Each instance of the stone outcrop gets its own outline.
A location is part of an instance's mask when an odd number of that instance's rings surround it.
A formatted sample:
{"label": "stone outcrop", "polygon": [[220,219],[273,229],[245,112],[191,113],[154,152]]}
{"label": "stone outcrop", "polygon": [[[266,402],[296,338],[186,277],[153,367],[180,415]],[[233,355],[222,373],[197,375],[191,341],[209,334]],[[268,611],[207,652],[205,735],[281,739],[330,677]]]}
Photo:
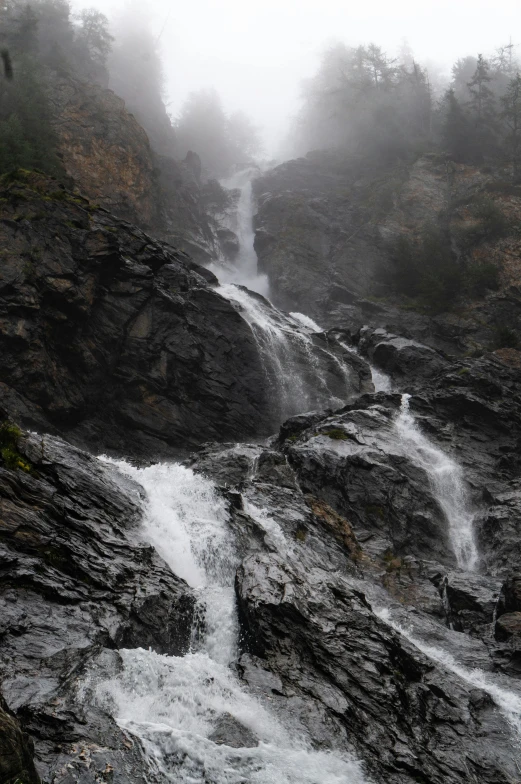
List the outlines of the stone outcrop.
{"label": "stone outcrop", "polygon": [[154,179],[154,159],[146,133],[133,116],[127,112],[124,101],[111,91],[96,84],[56,77],[51,82],[50,96],[53,108],[54,125],[59,141],[59,153],[66,171],[82,194],[121,218],[149,228],[158,221],[158,211],[156,187]]}
{"label": "stone outcrop", "polygon": [[260,271],[268,274],[275,304],[286,309],[312,313],[323,317],[328,309],[325,301],[354,301],[368,291],[381,255],[374,244],[374,228],[353,194],[367,187],[375,173],[370,166],[340,159],[336,154],[318,154],[284,163],[253,182],[259,210],[255,220],[255,243]]}
{"label": "stone outcrop", "polygon": [[94,83],[88,83],[55,75],[48,86],[52,105],[53,123],[59,143],[59,154],[65,170],[79,193],[122,219],[132,222],[155,237],[164,240],[189,253],[198,263],[207,263],[226,251],[230,239],[219,234],[223,228],[208,203],[208,191],[220,190],[217,182],[209,185],[200,182],[193,159],[175,161],[171,154],[165,154],[165,144],[154,137],[151,144],[144,129],[117,94]]}
{"label": "stone outcrop", "polygon": [[22,176],[26,180],[2,184],[0,199],[0,241],[2,248],[0,275],[0,339],[2,362],[0,373],[0,401],[13,418],[44,431],[59,432],[94,449],[111,448],[130,455],[182,451],[211,438],[246,438],[269,428],[264,373],[251,330],[234,307],[211,288],[217,280],[182,253],[153,240],[144,233],[38,175]]}

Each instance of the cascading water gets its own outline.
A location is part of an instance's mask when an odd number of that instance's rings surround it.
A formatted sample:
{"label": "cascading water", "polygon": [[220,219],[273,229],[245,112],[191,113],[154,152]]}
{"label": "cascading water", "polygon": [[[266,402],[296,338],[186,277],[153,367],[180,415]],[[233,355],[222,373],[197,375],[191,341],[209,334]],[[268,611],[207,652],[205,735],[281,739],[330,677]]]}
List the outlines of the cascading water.
{"label": "cascading water", "polygon": [[[199,595],[204,622],[192,651],[182,657],[171,657],[140,649],[121,651],[123,670],[117,677],[99,683],[96,689],[97,699],[114,714],[121,726],[140,738],[148,756],[152,772],[158,773],[162,781],[186,784],[364,784],[366,780],[357,762],[348,756],[335,753],[313,751],[302,727],[289,729],[244,689],[230,666],[237,657],[237,619],[233,587],[237,557],[225,505],[210,481],[179,465],[157,465],[139,470],[123,462],[110,461],[123,473],[141,484],[147,496],[142,536],[153,544],[177,574],[184,577]],[[214,742],[212,735],[223,716],[237,722],[250,740],[235,748]]]}
{"label": "cascading water", "polygon": [[459,568],[471,571],[476,568],[479,558],[474,535],[474,516],[461,467],[440,449],[432,444],[418,428],[409,408],[410,395],[404,394],[402,398],[401,410],[395,421],[395,426],[407,454],[418,465],[426,471],[432,486],[435,497],[447,519],[450,538]]}
{"label": "cascading water", "polygon": [[[222,295],[240,306],[242,315],[250,325],[264,363],[271,387],[278,402],[278,420],[303,411],[333,405],[341,405],[344,401],[328,380],[327,366],[334,368],[329,378],[339,375],[344,377],[347,390],[349,377],[346,367],[338,357],[324,349],[318,350],[311,337],[311,333],[320,331],[320,327],[310,318],[302,314],[292,313],[287,317],[262,299],[252,296],[246,289],[227,283],[218,289]],[[457,464],[436,447],[420,432],[409,410],[409,396],[403,395],[401,411],[396,421],[396,429],[410,456],[427,472],[437,499],[448,521],[450,538],[459,567],[470,571],[476,568],[478,557],[473,528],[474,517],[461,469]],[[258,281],[256,256],[253,244],[253,204],[251,186],[251,171],[238,173],[226,187],[241,187],[238,211],[238,228],[241,245],[240,260],[236,268],[236,281]],[[376,368],[371,367],[373,381],[376,391],[390,392],[392,388],[390,378]],[[355,350],[340,342],[341,347],[349,351]]]}
{"label": "cascading water", "polygon": [[[479,557],[474,532],[474,514],[461,467],[440,449],[432,444],[419,429],[410,410],[409,402],[411,395],[403,394],[399,414],[395,421],[395,426],[406,455],[427,473],[437,501],[445,515],[449,526],[449,536],[458,565],[461,569],[472,571],[477,567]],[[387,374],[370,365],[375,392],[392,392],[392,382]],[[351,348],[341,341],[340,343],[346,349],[356,353],[356,349]]]}
{"label": "cascading water", "polygon": [[[238,561],[225,503],[208,480],[179,465],[156,465],[140,470],[120,461],[115,466],[143,486],[147,497],[142,536],[154,545],[176,574],[185,579],[199,598],[191,651],[183,657],[171,657],[140,649],[121,651],[124,667],[119,675],[97,685],[97,697],[117,718],[119,724],[140,738],[149,758],[151,770],[162,780],[190,784],[362,784],[366,781],[358,763],[346,755],[314,751],[304,728],[285,722],[246,690],[233,671],[237,655],[238,625],[234,591],[234,577]],[[268,291],[268,279],[257,274],[257,261],[253,243],[253,205],[250,172],[241,172],[225,186],[240,189],[235,229],[240,241],[240,256],[233,266],[214,268],[222,283],[218,291],[239,308],[257,343],[273,393],[277,420],[311,409],[344,404],[349,386],[349,372],[341,359],[315,336],[323,330],[310,318],[300,313],[283,314],[262,297],[248,291],[242,284],[264,296]],[[473,570],[479,562],[473,532],[473,516],[461,469],[420,432],[409,410],[409,396],[405,395],[395,425],[404,452],[427,472],[437,499],[448,521],[450,536],[459,567]],[[521,699],[491,682],[484,674],[466,669],[440,648],[430,647],[391,620],[387,610],[376,613],[433,660],[469,684],[488,692],[517,730]],[[291,555],[283,531],[264,509],[259,509],[244,496],[244,510],[260,524],[274,548]],[[213,735],[223,717],[233,718],[243,733],[239,749],[215,742]],[[392,386],[389,377],[372,367],[375,391],[391,392]],[[258,466],[253,459],[249,479],[254,477]],[[339,343],[347,352],[355,350]]]}
{"label": "cascading water", "polygon": [[289,416],[309,410],[329,406],[337,407],[345,404],[350,383],[349,371],[341,359],[325,347],[319,347],[310,335],[323,331],[310,318],[298,313],[287,315],[274,308],[270,302],[254,295],[251,291],[266,297],[269,289],[267,276],[258,274],[254,244],[252,179],[257,170],[248,169],[238,173],[221,184],[228,189],[240,191],[235,220],[230,226],[237,234],[240,246],[238,258],[231,265],[212,265],[211,269],[220,279],[219,293],[238,306],[241,313],[250,326],[263,362],[271,391],[276,425]]}
{"label": "cascading water", "polygon": [[350,376],[347,366],[325,344],[322,348],[314,342],[309,324],[304,325],[300,319],[283,314],[266,301],[253,295],[244,288],[230,284],[219,286],[218,292],[239,306],[242,316],[249,324],[258,347],[273,394],[273,406],[277,409],[276,418],[279,422],[288,417],[309,410],[331,406],[338,407],[343,405],[348,395]]}
{"label": "cascading water", "polygon": [[[390,393],[392,390],[392,382],[390,376],[377,368],[373,364],[368,363],[371,370],[372,381],[376,392],[381,392]],[[339,340],[339,345],[343,347],[346,350],[358,355],[358,351],[355,348],[351,347],[344,342]]]}
{"label": "cascading water", "polygon": [[233,191],[238,190],[239,194],[235,219],[229,227],[236,233],[240,248],[237,260],[231,264],[212,264],[210,268],[222,283],[236,283],[267,297],[269,293],[269,282],[267,276],[258,273],[257,266],[257,257],[254,247],[254,236],[253,219],[254,209],[252,185],[252,178],[258,173],[256,169],[250,169],[240,171],[221,183],[226,189]]}
{"label": "cascading water", "polygon": [[438,665],[452,673],[471,688],[478,689],[488,694],[498,707],[510,726],[519,743],[521,739],[521,694],[515,692],[497,682],[497,677],[486,673],[479,669],[471,669],[458,662],[453,655],[442,648],[427,643],[422,640],[410,630],[394,620],[388,607],[376,609],[373,607],[375,614],[430,659]]}

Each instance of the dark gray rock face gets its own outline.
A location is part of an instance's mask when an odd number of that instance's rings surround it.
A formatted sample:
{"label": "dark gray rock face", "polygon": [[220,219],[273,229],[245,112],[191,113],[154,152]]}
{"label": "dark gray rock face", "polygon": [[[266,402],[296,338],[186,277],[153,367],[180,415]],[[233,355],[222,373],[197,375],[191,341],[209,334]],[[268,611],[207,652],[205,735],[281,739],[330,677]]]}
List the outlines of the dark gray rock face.
{"label": "dark gray rock face", "polygon": [[497,620],[495,628],[495,638],[500,641],[505,641],[515,637],[519,641],[521,641],[521,612],[515,612],[513,613],[507,613],[503,615]]}
{"label": "dark gray rock face", "polygon": [[14,419],[46,431],[57,432],[94,449],[109,448],[125,454],[145,455],[187,450],[208,439],[256,437],[269,427],[264,373],[250,328],[231,304],[213,291],[214,275],[194,264],[185,254],[152,240],[142,232],[58,188],[57,184],[33,174],[28,182],[3,186],[0,214],[0,244],[6,249],[0,272],[0,402]]}
{"label": "dark gray rock face", "polygon": [[[509,198],[508,185],[499,177],[473,167],[448,165],[443,155],[424,154],[413,163],[387,167],[329,151],[315,151],[302,158],[287,162],[262,175],[254,184],[258,207],[255,244],[261,270],[269,274],[275,303],[288,310],[301,310],[329,328],[337,327],[355,332],[365,325],[386,330],[450,354],[475,355],[504,346],[504,328],[521,334],[521,291],[517,266],[511,262],[520,255],[519,240],[515,235],[469,246],[461,239],[473,226],[467,207],[473,199],[496,198],[514,225],[519,223],[519,198]],[[499,290],[479,293],[469,291],[452,311],[429,315],[417,309],[417,303],[402,296],[386,283],[391,265],[389,249],[398,236],[419,237],[428,223],[451,222],[453,244],[470,272],[486,258],[502,272]]]}
{"label": "dark gray rock face", "polygon": [[139,744],[126,735],[77,688],[89,664],[104,657],[105,672],[118,667],[117,647],[151,647],[162,653],[182,655],[189,647],[194,601],[189,587],[173,574],[150,546],[139,542],[137,528],[141,518],[141,501],[136,487],[130,481],[122,486],[113,469],[56,438],[31,435],[20,439],[19,450],[31,471],[0,469],[0,679],[3,696],[34,740],[37,765],[45,781],[106,781],[113,769],[115,782],[141,781],[147,770]]}
{"label": "dark gray rock face", "polygon": [[274,302],[287,310],[298,310],[323,316],[332,300],[343,302],[366,292],[381,255],[375,244],[371,222],[357,203],[360,190],[367,186],[375,172],[370,165],[361,165],[328,153],[318,153],[282,164],[254,181],[254,190],[258,205],[255,246],[259,261],[259,270],[269,275]]}
{"label": "dark gray rock face", "polygon": [[425,381],[437,375],[449,366],[449,361],[439,352],[418,342],[391,334],[382,329],[373,330],[367,327],[360,330],[358,346],[361,353],[369,358],[372,363],[386,372],[398,384],[411,389],[418,380]]}
{"label": "dark gray rock face", "polygon": [[289,460],[296,470],[300,484],[304,491],[320,497],[351,522],[358,533],[382,554],[387,551],[394,556],[411,555],[434,558],[449,564],[453,559],[450,549],[444,516],[430,488],[428,475],[409,458],[394,424],[400,402],[399,396],[378,395],[378,402],[368,396],[345,411],[335,413],[286,441]]}
{"label": "dark gray rock face", "polygon": [[374,616],[362,593],[340,580],[315,572],[308,576],[271,556],[255,555],[245,561],[238,574],[237,590],[244,624],[251,632],[251,644],[255,653],[282,681],[281,693],[290,701],[309,703],[310,733],[314,733],[316,723],[322,731],[318,736],[332,744],[353,745],[365,761],[372,778],[382,782],[445,782],[473,781],[507,782],[513,773],[510,744],[504,735],[506,728],[487,695],[464,687],[458,679],[439,669]]}
{"label": "dark gray rock face", "polygon": [[521,612],[521,574],[517,573],[510,576],[505,582],[502,587],[500,600],[498,606],[498,616],[504,613]]}
{"label": "dark gray rock face", "polygon": [[[326,479],[315,495],[306,497],[296,484],[292,469],[277,450],[258,447],[248,447],[248,460],[242,447],[223,449],[216,446],[205,449],[199,462],[196,455],[191,465],[220,481],[223,463],[235,484],[226,491],[234,499],[233,520],[242,560],[235,579],[244,648],[237,667],[245,683],[282,718],[290,716],[301,723],[315,748],[350,751],[363,761],[369,781],[404,784],[421,781],[438,784],[449,782],[507,782],[515,773],[509,727],[488,695],[440,666],[376,615],[375,607],[387,606],[414,624],[416,633],[431,645],[443,645],[468,666],[491,669],[491,660],[481,641],[452,631],[421,609],[409,615],[385,588],[385,561],[374,556],[358,541],[349,522],[322,501]],[[427,575],[414,579],[417,592],[425,581],[437,592]],[[455,587],[461,574],[451,573],[449,580]]]}

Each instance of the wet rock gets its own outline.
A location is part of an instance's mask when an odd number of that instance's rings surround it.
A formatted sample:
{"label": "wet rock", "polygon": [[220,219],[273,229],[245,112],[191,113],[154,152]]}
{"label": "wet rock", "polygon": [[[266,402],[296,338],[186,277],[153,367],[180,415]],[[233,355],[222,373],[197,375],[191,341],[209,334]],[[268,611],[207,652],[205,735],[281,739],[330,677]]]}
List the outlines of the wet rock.
{"label": "wet rock", "polygon": [[521,612],[521,574],[513,574],[504,583],[501,590],[501,596],[498,605],[498,616],[504,613],[510,613]]}
{"label": "wet rock", "polygon": [[459,572],[449,572],[442,577],[436,576],[432,578],[446,602],[446,617],[452,628],[479,636],[486,636],[493,622],[498,600],[501,584],[500,580],[478,574]]}
{"label": "wet rock", "polygon": [[[337,151],[315,151],[302,158],[284,163],[261,176],[254,185],[258,203],[255,245],[262,270],[269,274],[274,302],[288,310],[298,309],[330,327],[349,328],[354,334],[365,325],[385,330],[450,354],[460,356],[476,356],[495,349],[504,350],[500,325],[506,325],[516,334],[521,334],[521,292],[517,267],[512,262],[520,253],[519,238],[514,235],[475,243],[474,247],[461,247],[458,238],[468,227],[468,207],[485,193],[506,211],[513,225],[520,221],[519,198],[511,198],[510,187],[500,175],[458,163],[450,172],[450,186],[447,180],[447,162],[442,155],[425,154],[397,169],[372,160],[361,160]],[[501,285],[497,291],[466,295],[454,310],[432,316],[414,310],[415,304],[395,292],[385,282],[391,269],[389,248],[398,236],[418,237],[427,223],[452,221],[454,245],[465,258],[469,271],[486,257],[501,270]]]}
{"label": "wet rock", "polygon": [[142,513],[142,501],[138,487],[119,476],[114,469],[54,437],[30,435],[20,438],[18,446],[25,470],[0,469],[0,679],[4,698],[35,742],[35,753],[39,771],[45,780],[63,776],[61,770],[80,776],[85,784],[96,781],[108,764],[115,769],[115,781],[138,781],[147,769],[139,744],[129,740],[113,720],[78,690],[79,682],[92,662],[106,649],[125,647],[151,647],[161,653],[183,655],[189,648],[195,598],[187,585],[172,573],[151,547],[139,541],[138,529]]}
{"label": "wet rock", "polygon": [[521,643],[521,612],[504,613],[496,622],[495,629],[495,636],[498,641],[505,641],[513,638],[517,638],[518,642]]}
{"label": "wet rock", "polygon": [[285,433],[291,433],[292,419],[284,425],[285,448],[303,490],[323,500],[351,523],[356,533],[364,535],[364,547],[371,551],[368,541],[372,536],[376,539],[373,554],[382,556],[388,550],[391,556],[422,555],[450,563],[453,559],[447,533],[447,523],[430,487],[426,472],[411,460],[394,425],[399,397],[379,395],[377,404],[372,398],[365,398],[341,411],[326,417],[294,437]]}
{"label": "wet rock", "polygon": [[259,446],[253,445],[232,443],[226,444],[213,443],[204,445],[200,450],[192,454],[186,461],[186,465],[210,478],[223,488],[236,487],[253,474],[259,454]]}
{"label": "wet rock", "polygon": [[418,342],[391,334],[382,329],[372,330],[364,327],[360,332],[359,343],[359,350],[370,359],[372,363],[386,372],[400,385],[406,385],[410,391],[417,382],[432,378],[448,367],[449,361],[439,352]]}
{"label": "wet rock", "polygon": [[327,747],[350,749],[354,747],[365,762],[372,779],[379,782],[458,782],[466,778],[468,769],[479,771],[483,781],[506,783],[513,770],[509,744],[504,735],[505,727],[488,696],[477,690],[466,687],[456,678],[436,667],[374,616],[363,594],[330,573],[321,573],[319,565],[309,570],[276,556],[257,553],[244,561],[237,575],[237,590],[242,622],[249,633],[247,638],[250,649],[283,682],[282,694],[292,695],[288,702],[299,700],[308,706],[306,713],[310,735]]}
{"label": "wet rock", "polygon": [[335,302],[345,302],[366,292],[382,253],[375,245],[370,225],[357,208],[357,195],[370,181],[375,172],[371,163],[349,160],[330,152],[323,152],[286,162],[255,180],[253,185],[258,204],[258,211],[255,221],[255,246],[259,261],[259,269],[269,275],[272,296],[277,305],[286,309],[324,316]]}
{"label": "wet rock", "polygon": [[1,187],[0,244],[10,250],[3,260],[0,281],[0,348],[3,359],[0,374],[0,401],[12,417],[39,430],[61,433],[80,444],[140,456],[187,453],[191,448],[211,439],[243,439],[270,430],[270,421],[264,372],[250,328],[229,302],[212,290],[213,275],[198,267],[183,253],[152,240],[149,236],[59,187],[57,183],[36,174]]}
{"label": "wet rock", "polygon": [[235,748],[250,748],[258,746],[258,739],[253,732],[243,725],[234,717],[230,713],[225,713],[220,716],[216,722],[214,729],[208,738],[218,745],[226,745]]}
{"label": "wet rock", "polygon": [[[373,607],[392,606],[398,622],[408,629],[412,621],[417,634],[436,650],[450,650],[465,667],[493,670],[489,652],[480,640],[447,628],[440,595],[433,581],[439,567],[404,555],[400,569],[412,588],[403,594],[421,609],[406,608],[401,594],[395,603],[385,588],[376,586],[380,567],[356,536],[348,520],[323,502],[324,481],[316,496],[304,496],[298,486],[288,487],[270,467],[279,464],[272,451],[258,447],[257,466],[265,455],[270,471],[239,475],[236,492],[242,499],[241,508],[232,515],[241,559],[236,580],[242,647],[237,669],[248,687],[284,721],[298,721],[314,747],[353,753],[363,761],[372,782],[407,784],[420,780],[439,783],[464,781],[470,769],[475,780],[506,783],[514,774],[508,728],[489,695],[441,667],[374,614]],[[468,590],[486,613],[486,579],[480,587],[477,574]],[[218,471],[220,457],[216,448],[212,456],[205,450],[205,468],[211,472],[212,458]],[[426,585],[437,599],[437,613],[430,608],[436,600],[427,599]],[[456,573],[451,579],[456,588],[460,576],[462,592],[465,575]],[[303,430],[291,449],[309,437]],[[422,597],[412,597],[414,588]],[[498,590],[500,582],[491,581]]]}

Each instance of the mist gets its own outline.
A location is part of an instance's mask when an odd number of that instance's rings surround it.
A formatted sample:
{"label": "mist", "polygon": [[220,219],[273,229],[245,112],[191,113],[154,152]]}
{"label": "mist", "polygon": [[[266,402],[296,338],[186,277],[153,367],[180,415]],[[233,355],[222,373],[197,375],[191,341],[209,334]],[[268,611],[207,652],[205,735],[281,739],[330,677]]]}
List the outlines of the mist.
{"label": "mist", "polygon": [[[229,0],[219,3],[209,0],[174,6],[164,0],[152,0],[147,6],[150,25],[158,37],[164,69],[166,101],[170,113],[176,117],[190,92],[212,87],[217,90],[228,112],[245,111],[262,130],[266,155],[278,154],[280,141],[288,131],[290,119],[299,109],[303,80],[315,74],[323,49],[337,41],[353,46],[375,42],[390,55],[395,55],[405,38],[420,63],[429,63],[433,69],[449,78],[451,65],[459,56],[489,54],[513,37],[521,25],[521,5],[515,0],[504,0],[500,3],[466,0],[416,3],[406,0],[390,4],[381,0],[368,4],[330,0],[319,3],[304,0],[298,3],[290,0],[245,3]],[[95,5],[112,18],[122,7],[121,3],[101,0],[96,3],[74,2],[76,8]]]}

